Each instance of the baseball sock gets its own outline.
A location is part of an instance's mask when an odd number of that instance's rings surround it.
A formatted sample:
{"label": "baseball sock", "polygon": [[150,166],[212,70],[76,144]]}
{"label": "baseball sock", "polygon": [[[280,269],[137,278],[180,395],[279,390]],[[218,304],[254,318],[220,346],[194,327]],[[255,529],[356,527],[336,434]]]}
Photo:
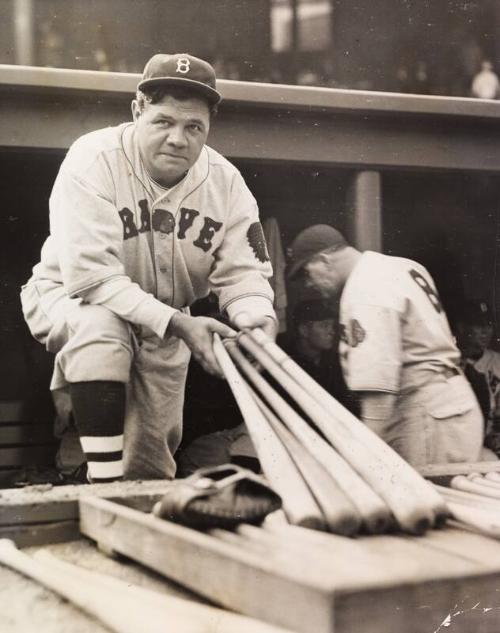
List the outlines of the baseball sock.
{"label": "baseball sock", "polygon": [[123,478],[123,437],[125,413],[126,392],[124,383],[113,381],[89,381],[71,383],[69,389],[74,417],[82,448],[87,460],[88,474],[89,481],[93,483],[114,481]]}

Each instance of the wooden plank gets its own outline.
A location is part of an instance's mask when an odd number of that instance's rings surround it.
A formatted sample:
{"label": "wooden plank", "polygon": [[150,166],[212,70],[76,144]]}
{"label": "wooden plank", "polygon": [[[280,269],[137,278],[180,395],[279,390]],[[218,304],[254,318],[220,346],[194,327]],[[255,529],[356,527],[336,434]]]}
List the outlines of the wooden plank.
{"label": "wooden plank", "polygon": [[479,562],[471,560],[463,560],[445,551],[430,551],[423,547],[427,537],[411,537],[405,538],[401,535],[370,536],[353,539],[347,539],[329,534],[288,526],[284,528],[269,528],[281,535],[282,539],[301,547],[309,553],[312,550],[334,569],[335,577],[338,582],[338,591],[345,591],[353,588],[393,586],[399,584],[415,583],[434,580],[438,578],[462,577],[471,574],[482,573],[483,569]]}
{"label": "wooden plank", "polygon": [[[269,526],[269,529],[281,531],[282,539],[289,543],[295,541],[302,552],[307,551],[312,544],[338,578],[346,565],[350,566],[353,576],[357,576],[357,584],[345,585],[346,577],[342,574],[335,600],[334,633],[423,633],[449,630],[443,625],[451,613],[454,633],[470,633],[475,630],[484,633],[498,633],[498,617],[486,619],[478,604],[498,614],[500,602],[497,590],[499,579],[500,562],[498,558],[500,544],[484,537],[453,528],[429,531],[424,537],[396,536],[374,537],[352,540],[290,526],[283,528]],[[467,575],[466,569],[481,569],[480,575]],[[451,566],[445,566],[449,560],[454,561]],[[422,580],[422,571],[428,579]]]}
{"label": "wooden plank", "polygon": [[163,480],[152,481],[128,481],[98,484],[90,484],[59,486],[54,487],[49,484],[38,486],[30,486],[19,489],[8,489],[0,490],[0,525],[17,525],[33,523],[45,523],[54,521],[77,520],[79,515],[78,500],[81,495],[93,496],[124,500],[127,504],[145,511],[149,511],[155,502],[161,499],[170,482]]}
{"label": "wooden plank", "polygon": [[0,464],[5,467],[39,466],[52,464],[56,451],[55,445],[51,445],[35,446],[19,447],[5,448],[0,446]]}
{"label": "wooden plank", "polygon": [[401,585],[374,590],[353,592],[339,596],[336,603],[333,633],[447,633],[498,633],[500,602],[498,587],[500,580],[500,573],[495,573],[474,577],[432,581],[410,585]]}
{"label": "wooden plank", "polygon": [[420,544],[432,551],[446,552],[451,553],[455,557],[474,562],[480,564],[482,569],[496,571],[500,569],[500,542],[473,532],[466,531],[457,527],[449,527],[445,530],[438,530],[430,531],[426,537]]}
{"label": "wooden plank", "polygon": [[53,425],[25,424],[0,424],[0,446],[5,448],[5,445],[10,445],[23,444],[21,445],[59,444],[59,440],[54,437]]}
{"label": "wooden plank", "polygon": [[8,538],[14,541],[18,547],[40,546],[50,544],[66,542],[75,540],[80,537],[79,525],[77,520],[62,521],[47,523],[4,526],[0,526],[0,538]]}
{"label": "wooden plank", "polygon": [[481,462],[475,462],[471,463],[467,462],[461,463],[437,464],[432,464],[424,466],[418,469],[421,475],[427,478],[444,477],[449,477],[457,475],[465,475],[476,472],[479,473],[500,472],[500,460],[495,461]]}
{"label": "wooden plank", "polygon": [[[212,536],[100,499],[81,497],[80,502],[80,528],[82,533],[108,548],[133,559],[223,606],[257,618],[302,632],[329,633],[332,629],[333,599],[333,581],[319,577],[313,582],[310,572],[306,573],[306,579],[295,569],[276,565],[268,557],[246,550],[239,545],[222,541]],[[303,569],[308,569],[306,560]]]}
{"label": "wooden plank", "polygon": [[20,400],[15,400],[11,401],[0,401],[0,423],[6,422],[25,421],[27,418],[27,414],[26,405],[24,401]]}

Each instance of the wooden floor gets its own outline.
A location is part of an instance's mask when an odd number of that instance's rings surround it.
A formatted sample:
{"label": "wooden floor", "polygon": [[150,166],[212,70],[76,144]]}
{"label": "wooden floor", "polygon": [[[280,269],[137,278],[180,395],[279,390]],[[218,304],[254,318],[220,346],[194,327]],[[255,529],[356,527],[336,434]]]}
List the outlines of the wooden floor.
{"label": "wooden floor", "polygon": [[[109,629],[51,591],[9,569],[0,566],[0,632],[5,633],[109,633]],[[202,602],[200,598],[139,565],[130,561],[112,559],[99,551],[91,541],[79,537],[79,539],[59,544],[45,545],[42,549],[46,550],[63,560],[77,564],[84,568],[100,572],[138,586],[152,590],[160,594]],[[33,546],[23,549],[30,555],[42,548],[39,546]],[[170,632],[175,633],[175,623],[171,623]]]}

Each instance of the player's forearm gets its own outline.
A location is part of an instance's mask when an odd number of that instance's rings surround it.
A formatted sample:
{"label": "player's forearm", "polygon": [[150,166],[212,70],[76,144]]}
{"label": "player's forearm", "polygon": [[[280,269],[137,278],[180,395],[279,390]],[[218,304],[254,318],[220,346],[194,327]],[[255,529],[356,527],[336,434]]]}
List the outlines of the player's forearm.
{"label": "player's forearm", "polygon": [[104,306],[125,320],[140,326],[146,327],[155,333],[158,337],[162,338],[173,315],[178,313],[175,309],[163,303],[144,291],[127,277],[117,277],[96,286],[82,293],[82,298],[88,303]]}
{"label": "player's forearm", "polygon": [[384,437],[391,423],[397,398],[397,394],[385,392],[361,392],[361,416],[364,423],[380,437]]}

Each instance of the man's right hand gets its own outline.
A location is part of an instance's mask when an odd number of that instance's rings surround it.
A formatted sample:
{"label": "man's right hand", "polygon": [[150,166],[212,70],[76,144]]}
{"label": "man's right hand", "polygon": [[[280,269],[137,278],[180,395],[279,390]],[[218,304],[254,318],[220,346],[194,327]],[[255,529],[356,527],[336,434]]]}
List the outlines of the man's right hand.
{"label": "man's right hand", "polygon": [[224,378],[222,371],[213,352],[213,335],[216,331],[222,338],[237,336],[234,330],[213,318],[207,317],[193,317],[177,311],[172,317],[166,330],[166,334],[175,336],[183,340],[187,345],[191,351],[194,357],[208,373],[219,377]]}

